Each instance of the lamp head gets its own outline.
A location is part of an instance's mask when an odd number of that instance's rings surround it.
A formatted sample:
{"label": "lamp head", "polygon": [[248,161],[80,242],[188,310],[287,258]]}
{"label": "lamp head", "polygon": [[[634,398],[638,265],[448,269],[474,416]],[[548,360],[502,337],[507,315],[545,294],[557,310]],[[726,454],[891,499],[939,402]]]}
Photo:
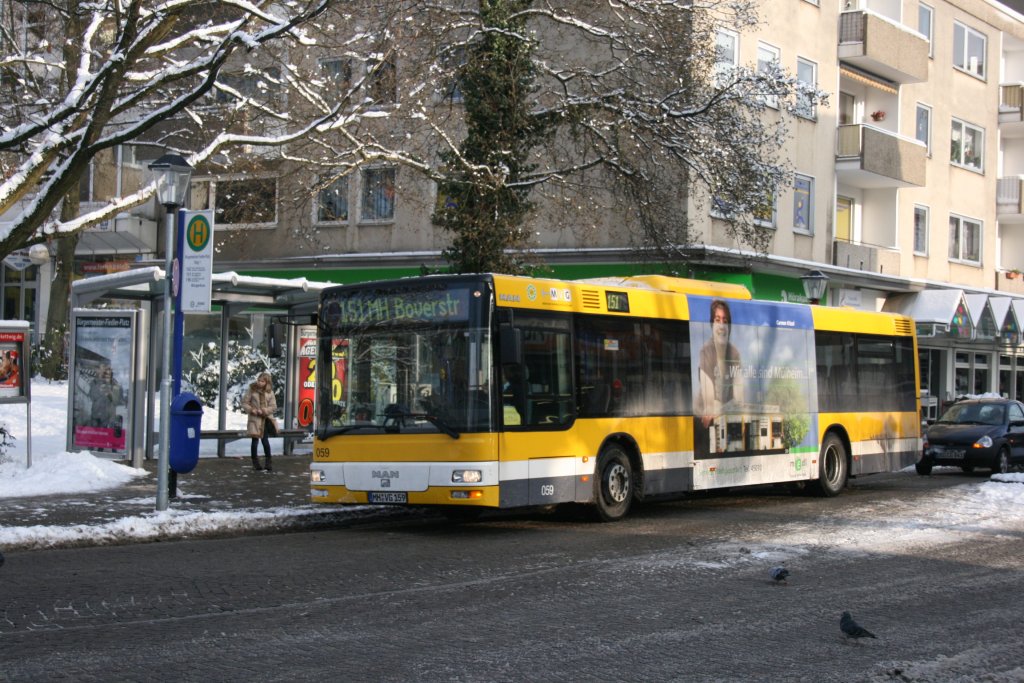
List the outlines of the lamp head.
{"label": "lamp head", "polygon": [[801,276],[801,279],[805,295],[813,304],[817,304],[824,296],[829,278],[822,272],[818,270],[808,272]]}
{"label": "lamp head", "polygon": [[39,243],[31,246],[28,251],[29,260],[35,265],[41,265],[47,263],[50,258],[50,254],[46,245]]}
{"label": "lamp head", "polygon": [[158,202],[168,208],[182,206],[185,202],[191,178],[192,168],[184,158],[176,154],[166,154],[148,165],[151,182],[155,184]]}

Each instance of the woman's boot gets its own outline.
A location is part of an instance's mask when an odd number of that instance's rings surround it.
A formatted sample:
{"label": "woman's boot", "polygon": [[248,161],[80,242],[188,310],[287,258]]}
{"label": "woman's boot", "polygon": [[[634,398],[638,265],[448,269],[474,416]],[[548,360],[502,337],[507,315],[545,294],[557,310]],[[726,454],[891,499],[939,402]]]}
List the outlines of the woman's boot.
{"label": "woman's boot", "polygon": [[271,455],[267,454],[265,457],[265,465],[264,469],[269,472],[272,471],[271,459]]}
{"label": "woman's boot", "polygon": [[264,469],[260,464],[258,459],[256,455],[252,455],[251,457],[253,465],[254,470],[259,471]]}

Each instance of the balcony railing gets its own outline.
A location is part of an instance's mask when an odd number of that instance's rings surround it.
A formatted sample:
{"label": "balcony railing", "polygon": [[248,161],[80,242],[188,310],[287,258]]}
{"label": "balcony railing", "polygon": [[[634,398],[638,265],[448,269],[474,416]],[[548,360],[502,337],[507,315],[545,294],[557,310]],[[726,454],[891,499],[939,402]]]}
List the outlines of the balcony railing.
{"label": "balcony railing", "polygon": [[1014,177],[999,178],[997,184],[997,214],[1002,216],[1011,215],[1019,215],[1024,214],[1024,208],[1021,203],[1023,178],[1014,176]]}
{"label": "balcony railing", "polygon": [[924,82],[928,76],[929,48],[928,41],[924,36],[897,22],[868,10],[856,10],[841,13],[839,21],[839,59],[900,84]]}
{"label": "balcony railing", "polygon": [[[898,252],[890,247],[850,241],[836,238],[833,242],[833,265],[868,272],[882,273],[892,275],[900,275],[900,256]],[[895,234],[895,221],[891,227]]]}
{"label": "balcony railing", "polygon": [[837,130],[837,172],[845,183],[858,187],[872,188],[924,186],[926,181],[926,168],[927,148],[921,142],[866,124],[840,125]]}
{"label": "balcony railing", "polygon": [[1018,84],[1000,84],[1000,102],[999,113],[1001,122],[1024,121],[1024,84],[1016,83]]}

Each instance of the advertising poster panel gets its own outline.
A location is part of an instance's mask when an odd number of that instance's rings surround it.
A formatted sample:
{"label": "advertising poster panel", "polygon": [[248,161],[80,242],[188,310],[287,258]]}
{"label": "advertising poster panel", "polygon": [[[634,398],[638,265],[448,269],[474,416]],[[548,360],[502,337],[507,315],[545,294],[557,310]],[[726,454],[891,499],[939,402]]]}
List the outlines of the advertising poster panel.
{"label": "advertising poster panel", "polygon": [[27,398],[28,379],[26,369],[26,364],[28,360],[26,356],[28,330],[14,329],[0,325],[0,403],[25,402]]}
{"label": "advertising poster panel", "polygon": [[316,327],[306,326],[298,328],[298,386],[297,397],[298,401],[296,417],[298,427],[304,429],[312,429],[314,421],[315,391],[316,345]]}
{"label": "advertising poster panel", "polygon": [[759,456],[780,456],[775,462],[792,478],[806,477],[808,459],[817,452],[816,385],[814,370],[814,340],[810,310],[803,306],[787,304],[690,297],[692,362],[694,406],[694,459],[724,459],[712,469],[717,480],[751,484],[762,478],[766,464]]}
{"label": "advertising poster panel", "polygon": [[130,389],[133,385],[132,366],[135,316],[133,311],[115,311],[93,312],[75,311],[73,330],[74,335],[70,410],[69,450],[88,450],[123,455],[127,453],[128,434],[131,428]]}

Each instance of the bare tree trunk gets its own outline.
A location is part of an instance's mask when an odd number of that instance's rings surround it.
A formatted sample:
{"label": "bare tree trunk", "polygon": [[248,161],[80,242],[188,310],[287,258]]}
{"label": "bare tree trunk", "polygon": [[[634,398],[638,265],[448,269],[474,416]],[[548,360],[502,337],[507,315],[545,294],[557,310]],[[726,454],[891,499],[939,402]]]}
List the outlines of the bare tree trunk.
{"label": "bare tree trunk", "polygon": [[[50,288],[50,301],[47,316],[45,333],[42,338],[38,372],[46,379],[58,380],[67,378],[67,336],[69,324],[70,286],[74,276],[74,261],[76,248],[79,240],[79,233],[75,232],[54,242],[56,251],[55,258],[54,275]],[[79,200],[77,188],[65,198],[61,210],[61,220],[66,221],[78,216],[79,209]]]}

